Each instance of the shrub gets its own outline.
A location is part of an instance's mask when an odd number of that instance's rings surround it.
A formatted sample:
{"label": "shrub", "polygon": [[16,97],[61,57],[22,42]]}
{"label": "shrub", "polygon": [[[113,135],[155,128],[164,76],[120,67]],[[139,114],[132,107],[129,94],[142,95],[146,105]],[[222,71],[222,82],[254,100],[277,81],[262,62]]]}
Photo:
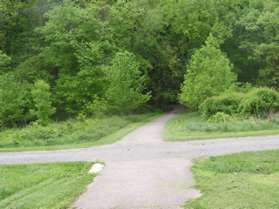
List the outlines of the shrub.
{"label": "shrub", "polygon": [[11,63],[11,58],[4,53],[4,52],[0,50],[0,73],[4,72],[9,69],[9,67]]}
{"label": "shrub", "polygon": [[49,121],[50,116],[55,112],[55,108],[52,107],[51,97],[50,88],[48,84],[44,81],[42,80],[38,80],[34,85],[32,90],[31,91],[32,97],[35,105],[35,109],[32,111],[33,113],[37,118],[40,124],[41,123],[43,125],[47,125]]}
{"label": "shrub", "polygon": [[180,95],[180,101],[181,103],[194,109],[198,109],[200,104],[209,97],[214,96],[218,96],[233,85],[236,79],[236,75],[232,71],[232,66],[229,60],[222,52],[219,48],[218,44],[215,39],[210,35],[205,46],[200,49],[196,51],[192,57],[190,65],[187,68],[187,72],[185,76],[185,80],[182,87],[182,91]]}
{"label": "shrub", "polygon": [[21,82],[13,73],[7,73],[0,76],[0,127],[9,127],[27,123],[32,119],[32,117],[29,110],[32,105],[32,101],[30,93],[30,84],[25,82]]}
{"label": "shrub", "polygon": [[133,111],[137,109],[146,103],[151,97],[149,93],[145,93],[145,86],[147,77],[141,70],[141,63],[137,59],[135,55],[129,52],[125,51],[123,52],[118,52],[113,59],[111,66],[108,67],[107,72],[108,83],[109,85],[105,94],[106,98],[108,102],[110,111],[113,113],[125,113]]}
{"label": "shrub", "polygon": [[57,81],[55,92],[56,99],[57,105],[61,108],[68,114],[77,115],[80,111],[87,115],[93,114],[89,111],[88,106],[95,100],[104,95],[104,91],[105,83],[104,78],[103,71],[100,67],[95,67],[89,70],[81,70],[75,75],[60,74],[60,78]]}
{"label": "shrub", "polygon": [[276,91],[272,89],[268,88],[256,88],[248,93],[245,97],[241,102],[240,107],[240,111],[243,115],[247,116],[266,117],[273,112],[275,112],[279,110],[279,93]]}
{"label": "shrub", "polygon": [[219,112],[221,112],[225,113],[229,115],[233,115],[239,112],[239,105],[244,95],[245,94],[234,92],[228,92],[219,96],[211,97],[205,100],[200,107],[200,111],[203,115],[203,116],[207,117],[207,118],[212,116]]}
{"label": "shrub", "polygon": [[87,116],[89,112],[90,113],[100,117],[100,116],[104,116],[107,112],[108,114],[108,107],[109,105],[107,101],[103,98],[96,98],[95,100],[87,105],[85,111],[87,114]]}
{"label": "shrub", "polygon": [[210,117],[208,121],[209,122],[218,123],[231,121],[233,120],[232,116],[222,112],[217,112],[217,113]]}

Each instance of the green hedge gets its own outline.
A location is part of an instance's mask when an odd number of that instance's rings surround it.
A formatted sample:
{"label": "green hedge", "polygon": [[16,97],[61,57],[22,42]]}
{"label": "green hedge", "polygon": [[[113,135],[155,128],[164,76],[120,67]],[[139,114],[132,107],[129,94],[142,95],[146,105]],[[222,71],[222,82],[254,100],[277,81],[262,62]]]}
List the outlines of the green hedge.
{"label": "green hedge", "polygon": [[230,115],[240,115],[246,117],[252,116],[255,117],[266,117],[272,113],[279,111],[279,93],[275,90],[269,88],[263,87],[258,88],[254,88],[246,93],[232,92],[228,92],[223,94],[219,96],[211,97],[204,101],[199,108],[204,117],[209,118],[219,113],[224,113]]}
{"label": "green hedge", "polygon": [[272,89],[268,88],[256,88],[245,95],[245,96],[241,102],[239,109],[242,114],[246,116],[250,116],[250,115],[258,117],[265,117],[269,115],[269,114],[273,112],[277,112],[279,109],[279,93],[276,91]]}
{"label": "green hedge", "polygon": [[214,97],[211,97],[206,100],[202,104],[200,107],[200,111],[203,115],[204,116],[208,118],[220,112],[222,112],[229,115],[233,115],[239,112],[239,105],[244,96],[245,95],[241,93],[231,92],[230,93],[226,93],[222,95]]}

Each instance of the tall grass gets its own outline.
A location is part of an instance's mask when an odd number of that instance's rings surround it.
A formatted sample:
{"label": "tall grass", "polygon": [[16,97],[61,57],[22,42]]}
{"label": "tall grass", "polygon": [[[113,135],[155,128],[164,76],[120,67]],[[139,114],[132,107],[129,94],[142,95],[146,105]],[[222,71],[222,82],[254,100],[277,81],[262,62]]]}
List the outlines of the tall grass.
{"label": "tall grass", "polygon": [[259,135],[273,133],[279,133],[279,118],[267,119],[259,119],[255,118],[245,119],[236,119],[231,121],[215,123],[206,120],[198,113],[182,113],[168,123],[166,129],[165,134],[167,139],[174,140],[182,140],[210,138],[227,137],[240,136]]}
{"label": "tall grass", "polygon": [[104,137],[114,133],[121,129],[126,127],[132,124],[140,123],[146,121],[156,114],[145,114],[122,116],[108,116],[101,118],[95,118],[83,120],[82,121],[76,120],[72,120],[64,122],[57,123],[53,123],[47,126],[33,125],[20,129],[11,129],[0,132],[0,149],[6,148],[39,147],[44,147],[62,145],[72,145],[70,146],[85,144],[96,143]]}

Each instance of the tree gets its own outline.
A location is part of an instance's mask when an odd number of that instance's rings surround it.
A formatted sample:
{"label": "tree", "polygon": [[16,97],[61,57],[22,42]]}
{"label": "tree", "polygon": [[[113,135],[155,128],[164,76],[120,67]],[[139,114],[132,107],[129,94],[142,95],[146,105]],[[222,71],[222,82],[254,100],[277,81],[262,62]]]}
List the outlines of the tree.
{"label": "tree", "polygon": [[262,38],[262,43],[254,44],[254,52],[256,55],[256,59],[260,60],[264,63],[259,71],[259,75],[258,80],[259,84],[274,87],[279,89],[279,46],[278,42],[279,38],[279,2],[273,4],[270,2],[266,6],[266,8],[262,15],[259,18],[257,22],[261,29],[262,33],[262,37],[265,37],[264,42]]}
{"label": "tree", "polygon": [[41,124],[43,125],[47,125],[49,121],[50,116],[55,112],[55,108],[52,107],[51,94],[49,85],[44,81],[42,80],[38,80],[34,85],[31,91],[32,96],[34,103],[35,108],[33,109],[33,113]]}
{"label": "tree", "polygon": [[278,45],[279,23],[279,2],[275,0],[268,0],[264,1],[258,0],[242,1],[239,8],[242,8],[241,12],[235,13],[233,15],[236,20],[233,26],[233,37],[227,40],[223,49],[234,64],[235,70],[238,74],[238,80],[242,82],[248,82],[261,85],[262,86],[269,86],[279,88],[278,60],[278,55],[279,49]]}
{"label": "tree", "polygon": [[193,55],[185,76],[185,80],[182,87],[180,97],[180,101],[181,103],[194,109],[198,109],[200,104],[207,98],[212,96],[216,96],[223,92],[231,86],[232,86],[236,78],[235,74],[230,70],[232,70],[232,66],[230,62],[222,52],[219,48],[218,44],[214,37],[210,35],[207,40],[205,46],[195,52]]}
{"label": "tree", "polygon": [[[144,82],[139,81],[142,90],[136,90],[136,96],[150,92],[149,104],[166,109],[172,104],[177,103],[177,96],[181,89],[181,83],[195,87],[182,93],[180,97],[182,102],[196,108],[199,101],[208,95],[215,95],[229,83],[223,82],[221,74],[232,70],[236,73],[239,82],[250,82],[257,85],[274,87],[279,89],[278,46],[279,22],[279,0],[180,0],[104,0],[100,1],[90,0],[0,0],[0,77],[7,73],[16,77],[10,86],[30,84],[42,79],[49,83],[54,93],[53,102],[61,116],[65,117],[77,115],[81,113],[88,115],[95,114],[97,109],[103,111],[109,106],[112,112],[122,111],[120,103],[127,104],[126,109],[135,110],[137,105],[126,101],[133,100],[131,95],[121,101],[108,92],[120,93],[120,89],[117,90],[107,82],[117,82],[110,75],[106,76],[106,70],[111,71],[114,66],[117,71],[130,72],[123,66],[116,66],[116,57],[124,60],[135,65],[139,72],[138,78],[144,77]],[[3,110],[10,114],[16,124],[20,123],[25,112],[30,110],[23,109],[24,114],[19,114],[19,103],[15,102],[15,115],[10,111]],[[210,44],[203,46],[210,34],[216,39]],[[126,51],[134,56],[115,56]],[[5,90],[9,96],[3,100],[8,103],[12,91]],[[127,80],[131,78],[135,80],[132,69],[132,75],[125,75]],[[185,77],[185,65],[188,72]],[[202,81],[198,85],[196,79]],[[222,53],[227,54],[228,60]],[[6,89],[3,84],[1,88]]]}
{"label": "tree", "polygon": [[130,112],[145,104],[150,98],[148,91],[146,94],[145,89],[146,76],[142,71],[141,73],[140,64],[134,55],[126,51],[123,52],[118,52],[113,59],[111,66],[109,66],[107,70],[108,82],[108,88],[105,95],[109,105],[109,109],[114,112],[122,113],[125,112]]}
{"label": "tree", "polygon": [[57,81],[56,92],[56,101],[59,107],[63,107],[66,112],[71,115],[76,115],[81,112],[87,115],[93,114],[93,110],[90,110],[89,106],[97,99],[104,96],[104,88],[106,87],[106,83],[104,77],[102,68],[98,67],[94,67],[86,70],[81,70],[78,74],[74,76],[66,75],[61,75]]}

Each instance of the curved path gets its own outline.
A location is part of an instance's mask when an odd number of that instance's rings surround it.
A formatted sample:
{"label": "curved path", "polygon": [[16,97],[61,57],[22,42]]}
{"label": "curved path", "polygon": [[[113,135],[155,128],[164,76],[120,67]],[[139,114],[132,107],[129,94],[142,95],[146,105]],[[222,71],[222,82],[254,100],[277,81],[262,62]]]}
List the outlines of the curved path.
{"label": "curved path", "polygon": [[44,151],[12,153],[0,153],[0,164],[40,163],[53,162],[92,161],[102,161],[106,163],[105,169],[94,181],[88,188],[86,192],[77,200],[73,207],[80,209],[181,209],[185,201],[199,196],[199,192],[193,188],[194,183],[191,171],[191,160],[201,157],[213,156],[246,151],[257,151],[264,150],[279,149],[279,136],[251,137],[232,139],[223,139],[203,141],[175,142],[164,142],[161,135],[165,124],[170,118],[174,116],[174,113],[169,113],[145,125],[129,134],[117,143],[100,147],[57,151]]}

